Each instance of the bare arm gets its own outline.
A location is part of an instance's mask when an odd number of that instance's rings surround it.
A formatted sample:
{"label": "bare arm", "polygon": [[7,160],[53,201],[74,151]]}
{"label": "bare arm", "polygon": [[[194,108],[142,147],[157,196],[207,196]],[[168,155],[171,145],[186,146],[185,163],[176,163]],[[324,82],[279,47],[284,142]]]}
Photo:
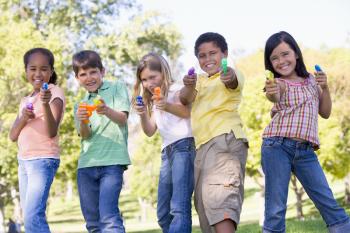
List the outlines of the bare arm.
{"label": "bare arm", "polygon": [[21,131],[25,126],[27,122],[30,118],[34,118],[34,113],[30,110],[24,108],[23,111],[23,113],[21,117],[18,115],[11,128],[9,135],[10,140],[14,142],[18,140],[19,135]]}
{"label": "bare arm", "polygon": [[225,75],[222,70],[220,76],[221,81],[225,84],[226,87],[232,89],[236,89],[238,86],[238,80],[236,74],[232,68],[230,67],[226,67],[228,68],[227,71],[226,75]]}
{"label": "bare arm", "polygon": [[197,79],[197,75],[195,74],[191,76],[187,75],[185,75],[183,79],[184,86],[180,91],[179,99],[183,105],[187,105],[191,104],[195,100],[197,93],[196,88],[195,90]]}
{"label": "bare arm", "polygon": [[285,88],[284,83],[280,82],[278,82],[270,80],[266,80],[265,85],[266,95],[267,99],[274,103],[276,103],[280,101],[280,98],[282,94],[285,90]]}
{"label": "bare arm", "polygon": [[85,108],[78,108],[76,113],[76,117],[79,122],[79,135],[84,139],[86,139],[90,137],[91,135],[91,129],[88,123],[84,123],[84,121],[89,121],[89,117],[88,112]]}
{"label": "bare arm", "polygon": [[175,92],[175,102],[173,103],[166,102],[162,96],[159,100],[154,100],[156,104],[157,109],[163,110],[182,118],[189,118],[191,110],[190,109],[190,105],[183,105],[180,100],[180,92],[179,90],[176,94]]}
{"label": "bare arm", "polygon": [[43,103],[43,110],[45,122],[46,126],[48,130],[48,134],[51,138],[56,136],[58,131],[59,125],[63,114],[63,102],[60,98],[55,98],[50,104],[46,103]]}
{"label": "bare arm", "polygon": [[90,137],[91,135],[91,129],[89,125],[90,124],[86,124],[81,121],[80,122],[80,132],[79,132],[81,137],[84,139],[86,139]]}
{"label": "bare arm", "polygon": [[113,109],[107,106],[103,100],[104,99],[100,99],[101,103],[102,104],[99,104],[96,110],[98,114],[104,115],[110,119],[112,121],[122,126],[126,125],[128,117],[128,113],[127,112],[119,111]]}
{"label": "bare arm", "polygon": [[330,116],[332,108],[332,104],[331,97],[327,81],[327,75],[322,71],[318,71],[320,72],[315,72],[315,75],[316,81],[319,86],[320,90],[319,109],[319,115],[323,118],[328,119]]}
{"label": "bare arm", "polygon": [[319,115],[323,118],[328,119],[330,116],[332,107],[332,103],[330,93],[328,87],[327,89],[323,89],[320,97],[319,108]]}
{"label": "bare arm", "polygon": [[147,111],[147,109],[145,105],[139,106],[140,105],[135,105],[134,108],[136,112],[140,117],[141,122],[141,126],[145,134],[150,137],[153,136],[157,129],[157,128],[155,121],[153,113],[150,117]]}

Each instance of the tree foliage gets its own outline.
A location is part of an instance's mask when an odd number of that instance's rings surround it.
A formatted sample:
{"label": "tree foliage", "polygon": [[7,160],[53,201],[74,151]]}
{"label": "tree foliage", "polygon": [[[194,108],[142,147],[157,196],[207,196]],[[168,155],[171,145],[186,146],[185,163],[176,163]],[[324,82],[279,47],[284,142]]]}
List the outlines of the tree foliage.
{"label": "tree foliage", "polygon": [[[51,50],[55,57],[55,69],[58,76],[58,85],[64,89],[67,102],[63,121],[60,127],[61,164],[56,177],[54,191],[65,192],[65,184],[67,180],[75,180],[77,161],[80,149],[80,140],[74,128],[73,117],[73,107],[83,94],[83,90],[77,91],[71,69],[71,58],[73,53],[82,49],[93,49],[100,53],[104,64],[107,68],[107,76],[126,79],[131,85],[134,79],[135,66],[139,58],[151,50],[162,54],[176,62],[182,51],[181,42],[181,36],[174,26],[161,15],[156,13],[143,13],[137,6],[135,1],[114,0],[90,1],[76,1],[14,0],[0,0],[0,36],[1,40],[0,49],[0,86],[1,96],[0,103],[2,107],[0,111],[0,148],[2,152],[0,159],[0,193],[1,203],[10,201],[9,196],[9,187],[17,187],[17,146],[8,139],[9,130],[17,115],[20,99],[31,91],[31,87],[26,80],[24,73],[23,55],[28,50],[34,47],[45,47]],[[128,15],[127,23],[119,24],[122,20],[120,15]]]}

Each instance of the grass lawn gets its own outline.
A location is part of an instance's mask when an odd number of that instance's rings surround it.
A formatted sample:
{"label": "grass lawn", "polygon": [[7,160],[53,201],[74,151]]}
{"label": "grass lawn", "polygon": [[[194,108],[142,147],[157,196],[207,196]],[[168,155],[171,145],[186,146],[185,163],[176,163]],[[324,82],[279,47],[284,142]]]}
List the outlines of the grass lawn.
{"label": "grass lawn", "polygon": [[[86,233],[85,224],[80,209],[79,202],[76,194],[74,199],[67,202],[60,198],[51,198],[48,210],[48,219],[52,233]],[[295,207],[295,197],[290,191],[288,200],[287,223],[287,233],[327,233],[327,229],[318,212],[311,201],[305,196],[303,208],[306,218],[302,222],[295,219],[296,214]],[[120,208],[122,211],[127,232],[138,233],[161,233],[156,221],[156,214],[153,208],[148,209],[148,217],[146,221],[141,223],[139,219],[139,206],[135,197],[131,194],[123,190],[120,200]],[[259,217],[261,213],[262,205],[261,200],[257,194],[258,189],[252,184],[246,184],[245,200],[241,217],[241,223],[238,229],[237,233],[256,233],[261,232],[258,222]],[[341,182],[332,184],[332,189],[336,195],[339,203],[344,206],[342,202],[343,186]],[[193,213],[193,233],[199,233],[201,232],[198,226],[198,218],[194,210]],[[350,212],[350,206],[346,206],[348,214]]]}

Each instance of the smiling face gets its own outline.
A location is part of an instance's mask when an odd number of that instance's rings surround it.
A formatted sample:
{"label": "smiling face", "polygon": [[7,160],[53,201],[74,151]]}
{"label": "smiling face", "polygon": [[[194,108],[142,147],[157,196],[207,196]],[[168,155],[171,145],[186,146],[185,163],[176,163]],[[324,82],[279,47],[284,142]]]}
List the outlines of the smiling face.
{"label": "smiling face", "polygon": [[281,42],[276,48],[274,48],[272,52],[270,57],[270,61],[272,65],[274,70],[283,77],[287,78],[296,75],[296,71],[295,71],[297,60],[297,56],[293,49],[286,43],[285,42]]}
{"label": "smiling face", "polygon": [[145,69],[144,68],[140,74],[140,76],[141,82],[144,88],[147,89],[150,93],[154,94],[154,89],[155,87],[159,87],[161,86],[163,81],[162,74],[161,72],[152,70],[147,67]]}
{"label": "smiling face", "polygon": [[90,68],[91,67],[84,69],[85,68],[80,68],[76,76],[81,86],[85,88],[88,92],[95,92],[99,89],[103,82],[104,70],[105,69],[100,70],[99,68]]}
{"label": "smiling face", "polygon": [[27,80],[31,83],[35,91],[39,91],[43,83],[48,83],[53,72],[53,71],[49,63],[49,60],[47,56],[39,52],[38,52],[31,54],[28,60],[25,71]]}
{"label": "smiling face", "polygon": [[214,42],[205,42],[198,46],[198,52],[197,56],[201,69],[206,72],[210,77],[220,71],[221,62],[222,58],[228,57],[227,56],[227,51],[223,52],[221,50]]}

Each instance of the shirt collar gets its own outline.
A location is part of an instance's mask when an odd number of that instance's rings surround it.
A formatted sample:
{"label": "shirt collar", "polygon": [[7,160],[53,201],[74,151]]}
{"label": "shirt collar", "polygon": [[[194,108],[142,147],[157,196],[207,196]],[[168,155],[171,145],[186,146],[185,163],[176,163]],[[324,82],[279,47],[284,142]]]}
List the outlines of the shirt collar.
{"label": "shirt collar", "polygon": [[103,81],[103,82],[100,88],[98,88],[97,92],[93,93],[87,93],[86,97],[88,100],[92,98],[94,98],[105,90],[107,90],[109,87],[110,89],[111,83],[107,81]]}

